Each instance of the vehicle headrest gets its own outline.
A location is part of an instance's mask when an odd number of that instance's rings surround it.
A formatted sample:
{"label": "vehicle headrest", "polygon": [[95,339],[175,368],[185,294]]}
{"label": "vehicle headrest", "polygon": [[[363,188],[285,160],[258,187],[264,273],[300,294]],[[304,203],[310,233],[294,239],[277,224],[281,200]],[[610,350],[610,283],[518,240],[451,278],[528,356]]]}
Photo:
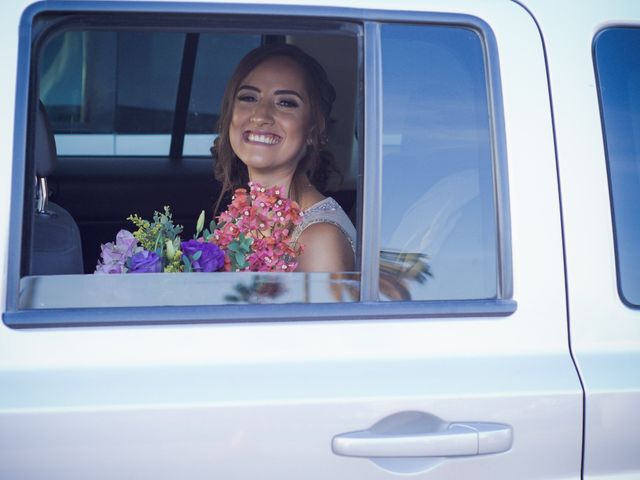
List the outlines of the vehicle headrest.
{"label": "vehicle headrest", "polygon": [[35,131],[35,143],[34,148],[36,175],[39,177],[47,177],[54,171],[57,159],[57,152],[52,128],[50,123],[43,103],[39,100],[36,114]]}

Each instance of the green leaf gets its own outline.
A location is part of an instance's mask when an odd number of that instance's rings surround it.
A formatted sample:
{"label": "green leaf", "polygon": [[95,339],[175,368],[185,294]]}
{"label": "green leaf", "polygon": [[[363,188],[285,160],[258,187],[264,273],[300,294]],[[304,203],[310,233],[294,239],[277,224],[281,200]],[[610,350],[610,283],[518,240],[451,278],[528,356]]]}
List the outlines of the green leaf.
{"label": "green leaf", "polygon": [[216,222],[213,220],[212,219],[209,225],[209,231],[212,232],[217,228]]}
{"label": "green leaf", "polygon": [[199,259],[202,255],[202,250],[198,250],[193,256],[193,260],[195,261],[199,260]]}
{"label": "green leaf", "polygon": [[235,252],[235,256],[236,264],[237,262],[239,268],[244,268],[246,267],[245,256],[243,252]]}
{"label": "green leaf", "polygon": [[183,263],[185,268],[184,271],[187,272],[192,272],[193,270],[191,263],[186,255],[183,255],[182,258]]}

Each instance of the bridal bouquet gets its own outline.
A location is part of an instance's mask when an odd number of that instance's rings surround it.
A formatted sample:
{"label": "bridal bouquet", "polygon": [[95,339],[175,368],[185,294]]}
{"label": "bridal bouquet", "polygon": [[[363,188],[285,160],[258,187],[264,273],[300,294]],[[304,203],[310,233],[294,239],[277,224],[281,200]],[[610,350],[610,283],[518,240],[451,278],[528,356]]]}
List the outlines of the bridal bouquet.
{"label": "bridal bouquet", "polygon": [[174,224],[169,207],[165,206],[163,212],[155,212],[152,221],[145,220],[134,214],[127,218],[138,228],[133,232],[122,230],[117,234],[115,241],[101,245],[101,252],[95,273],[213,272],[218,270],[233,271],[294,271],[297,267],[297,259],[303,248],[290,238],[292,227],[301,222],[303,214],[297,203],[283,196],[280,187],[265,188],[256,183],[249,183],[250,190],[237,189],[227,210],[218,217],[218,223],[211,221],[208,229],[204,229],[205,215],[204,211],[199,215],[194,238],[183,242],[180,236],[183,226]]}

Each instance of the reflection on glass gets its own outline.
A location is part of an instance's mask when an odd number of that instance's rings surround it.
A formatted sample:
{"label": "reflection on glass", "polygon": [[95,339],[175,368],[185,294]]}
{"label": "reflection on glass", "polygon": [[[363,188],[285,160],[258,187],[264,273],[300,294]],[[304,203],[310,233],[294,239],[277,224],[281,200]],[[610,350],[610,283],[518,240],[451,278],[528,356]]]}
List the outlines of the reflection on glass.
{"label": "reflection on glass", "polygon": [[610,28],[599,34],[595,43],[595,55],[602,112],[603,116],[613,212],[619,293],[623,300],[632,305],[640,306],[640,216],[637,209],[640,204],[640,28]]}
{"label": "reflection on glass", "polygon": [[359,301],[360,274],[355,272],[336,273],[298,273],[215,272],[211,273],[148,273],[141,275],[57,275],[27,276],[20,279],[19,309],[26,309],[168,306],[191,306],[241,304],[331,303]]}
{"label": "reflection on glass", "polygon": [[388,25],[382,29],[383,102],[383,174],[380,297],[386,300],[423,300],[495,298],[497,291],[497,234],[489,114],[483,49],[480,37],[472,30],[460,27]]}
{"label": "reflection on glass", "polygon": [[285,293],[285,285],[280,281],[278,277],[271,277],[256,275],[251,275],[248,281],[236,283],[233,288],[234,293],[228,294],[223,297],[228,303],[270,303],[275,299]]}
{"label": "reflection on glass", "polygon": [[358,301],[360,296],[360,274],[355,272],[342,272],[340,273],[332,273],[329,277],[329,288],[334,302],[351,302]]}
{"label": "reflection on glass", "polygon": [[411,287],[414,282],[421,284],[425,283],[429,277],[433,276],[428,263],[428,255],[421,253],[395,252],[385,251],[381,251],[380,256],[380,278],[379,287],[381,295],[390,300],[411,300]]}

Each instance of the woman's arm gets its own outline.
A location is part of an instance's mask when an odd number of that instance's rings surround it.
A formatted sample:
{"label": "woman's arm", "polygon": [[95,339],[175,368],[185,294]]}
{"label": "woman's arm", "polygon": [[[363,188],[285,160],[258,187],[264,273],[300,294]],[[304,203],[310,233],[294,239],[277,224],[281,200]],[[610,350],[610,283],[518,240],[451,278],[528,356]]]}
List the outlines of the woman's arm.
{"label": "woman's arm", "polygon": [[299,241],[303,246],[304,250],[302,255],[298,259],[299,263],[297,271],[308,272],[338,272],[353,271],[354,267],[354,256],[352,248],[347,238],[337,226],[329,223],[317,223],[306,228],[299,237]]}

